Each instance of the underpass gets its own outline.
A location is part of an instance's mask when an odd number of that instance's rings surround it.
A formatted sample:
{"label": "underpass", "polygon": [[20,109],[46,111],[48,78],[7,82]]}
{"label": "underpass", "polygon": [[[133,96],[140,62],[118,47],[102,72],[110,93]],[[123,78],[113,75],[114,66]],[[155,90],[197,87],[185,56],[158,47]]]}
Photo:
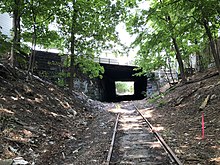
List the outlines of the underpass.
{"label": "underpass", "polygon": [[[137,67],[133,66],[129,66],[112,64],[100,63],[100,65],[104,67],[105,71],[103,78],[101,81],[102,86],[104,95],[103,99],[105,99],[103,101],[111,102],[115,102],[125,100],[136,100],[143,99],[144,97],[144,93],[146,92],[147,82],[147,77],[143,76],[135,76],[133,75],[137,72],[133,70]],[[116,83],[117,81],[128,82],[133,82],[134,86],[134,94],[132,95],[117,95],[116,90]]]}
{"label": "underpass", "polygon": [[[136,72],[133,70],[137,67],[129,63],[125,63],[127,64],[120,65],[117,59],[101,58],[95,58],[95,62],[101,63],[99,64],[104,67],[105,71],[102,79],[94,78],[96,79],[91,79],[87,76],[82,73],[76,67],[76,76],[74,79],[74,90],[77,90],[78,92],[82,92],[91,98],[107,102],[115,102],[125,100],[139,100],[145,98],[144,93],[146,93],[147,81],[147,77],[143,76],[133,76]],[[62,58],[56,53],[46,52],[40,51],[36,51],[36,61],[37,65],[35,73],[42,78],[50,81],[56,83],[62,79],[59,75],[60,72],[66,74],[69,68],[62,67]],[[129,82],[133,82],[133,87],[134,91],[132,95],[118,95],[116,92],[116,81]],[[68,82],[68,76],[63,77],[64,82]]]}

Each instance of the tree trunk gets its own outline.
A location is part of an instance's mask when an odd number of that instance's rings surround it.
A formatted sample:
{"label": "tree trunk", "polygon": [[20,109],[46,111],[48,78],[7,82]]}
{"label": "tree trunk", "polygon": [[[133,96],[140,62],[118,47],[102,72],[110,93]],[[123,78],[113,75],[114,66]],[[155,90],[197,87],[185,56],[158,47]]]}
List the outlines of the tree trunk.
{"label": "tree trunk", "polygon": [[20,30],[21,32],[20,23],[20,12],[19,10],[20,0],[14,0],[15,5],[13,13],[13,41],[11,55],[10,59],[10,63],[13,68],[14,69],[17,64],[17,51],[21,50],[20,49]]}
{"label": "tree trunk", "polygon": [[32,79],[33,69],[34,71],[35,60],[36,48],[37,38],[37,34],[36,19],[36,15],[34,10],[33,1],[31,1],[32,12],[33,26],[32,42],[32,46],[31,55],[29,59],[28,75],[28,78],[30,73],[31,73],[31,77]]}
{"label": "tree trunk", "polygon": [[[180,75],[183,83],[185,83],[187,81],[185,76],[184,67],[182,59],[180,52],[179,47],[177,43],[176,39],[173,35],[173,32],[176,30],[174,29],[170,29],[171,37],[176,53],[176,58],[179,65],[180,71]],[[168,13],[166,14],[168,15],[165,15],[166,20],[168,24],[172,25],[171,17],[170,17]],[[161,3],[163,2],[160,0],[160,4]]]}
{"label": "tree trunk", "polygon": [[185,73],[184,68],[183,62],[182,59],[179,48],[177,43],[176,38],[172,37],[172,40],[175,48],[176,54],[176,58],[178,62],[180,70],[180,75],[183,83],[187,82],[186,81]]}
{"label": "tree trunk", "polygon": [[36,47],[36,42],[37,38],[36,34],[37,36],[36,31],[36,27],[35,22],[33,26],[34,31],[32,37],[32,47],[31,54],[29,60],[28,75],[29,77],[29,73],[33,74],[34,66],[35,62],[35,58],[36,50],[35,51]]}
{"label": "tree trunk", "polygon": [[[202,72],[204,69],[204,67],[201,54],[199,51],[194,52],[196,53],[196,69],[198,72]],[[196,38],[195,41],[195,45],[198,46],[198,42]]]}
{"label": "tree trunk", "polygon": [[168,67],[171,77],[173,84],[175,83],[175,82],[172,71],[171,64],[170,66],[171,62],[170,58],[167,54],[168,62]]}
{"label": "tree trunk", "polygon": [[219,45],[219,43],[220,39],[218,38],[217,37],[215,44],[216,42],[216,49],[218,56],[220,56]]}
{"label": "tree trunk", "polygon": [[196,60],[197,70],[198,72],[202,72],[204,69],[204,67],[202,61],[202,57],[199,51],[197,51],[196,54]]}
{"label": "tree trunk", "polygon": [[217,52],[214,39],[213,38],[212,34],[208,25],[208,23],[207,19],[203,18],[203,25],[206,31],[206,33],[209,39],[210,43],[210,45],[213,56],[215,63],[216,66],[219,73],[220,73],[220,58],[218,53]]}
{"label": "tree trunk", "polygon": [[69,87],[69,91],[72,92],[73,88],[74,73],[75,71],[75,36],[73,32],[71,32],[71,49],[70,64],[70,74]]}
{"label": "tree trunk", "polygon": [[73,11],[72,20],[71,35],[71,54],[70,58],[71,56],[70,63],[70,74],[69,87],[69,91],[72,92],[73,88],[73,83],[75,68],[75,36],[76,20],[76,15],[75,2],[76,4],[75,0],[72,1],[73,5]]}

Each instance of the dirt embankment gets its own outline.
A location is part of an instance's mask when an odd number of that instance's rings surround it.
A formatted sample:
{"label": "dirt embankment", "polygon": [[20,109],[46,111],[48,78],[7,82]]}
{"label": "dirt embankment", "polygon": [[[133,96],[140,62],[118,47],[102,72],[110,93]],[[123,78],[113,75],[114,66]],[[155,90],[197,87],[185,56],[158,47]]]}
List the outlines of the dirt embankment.
{"label": "dirt embankment", "polygon": [[[41,165],[50,164],[55,165],[59,164],[68,165],[82,164],[89,165],[95,165],[102,164],[106,159],[111,140],[112,131],[114,124],[115,115],[102,110],[114,108],[115,104],[105,104],[86,98],[86,96],[74,92],[71,94],[35,77],[32,81],[26,81],[26,77],[24,73],[17,70],[16,74],[12,74],[9,68],[0,65],[0,163],[7,161],[7,165],[18,162],[21,164],[32,164]],[[191,78],[191,83],[183,85],[178,85],[167,93],[165,96],[159,99],[138,101],[139,106],[143,105],[144,110],[148,115],[156,130],[158,130],[183,163],[185,165],[220,165],[220,96],[220,81],[215,70],[211,70],[205,73],[197,75]],[[204,114],[205,128],[205,136],[202,140],[201,120],[202,113]],[[153,101],[156,106],[148,107]],[[131,102],[131,109],[133,107]]]}
{"label": "dirt embankment", "polygon": [[[89,151],[93,152],[94,158],[88,159],[97,162],[102,162],[107,155],[106,148],[110,135],[104,131],[104,129],[111,130],[111,115],[101,109],[105,108],[103,104],[89,99],[78,93],[68,94],[68,92],[58,88],[54,85],[43,81],[36,77],[32,80],[26,81],[26,75],[21,71],[17,70],[15,74],[12,74],[10,67],[6,67],[2,64],[0,67],[0,148],[0,163],[15,164],[20,162],[20,164],[55,164],[63,164],[74,163],[81,154]],[[99,153],[95,153],[91,148],[95,145],[100,146]],[[86,156],[84,159],[79,159],[82,163],[80,164],[89,164]],[[99,116],[106,116],[107,121],[102,121]],[[101,142],[98,140],[104,138]]]}
{"label": "dirt embankment", "polygon": [[[183,162],[184,165],[220,165],[220,93],[220,79],[216,71],[212,69],[205,73],[201,73],[196,75],[192,77],[189,83],[184,85],[178,85],[174,88],[169,90],[169,92],[163,97],[157,100],[149,100],[148,102],[156,104],[156,108],[153,109],[150,120],[155,126],[155,130],[158,126],[158,128],[163,129],[160,132],[168,143],[174,150],[178,156]],[[204,139],[202,133],[202,114],[204,114],[204,120],[205,130]]]}

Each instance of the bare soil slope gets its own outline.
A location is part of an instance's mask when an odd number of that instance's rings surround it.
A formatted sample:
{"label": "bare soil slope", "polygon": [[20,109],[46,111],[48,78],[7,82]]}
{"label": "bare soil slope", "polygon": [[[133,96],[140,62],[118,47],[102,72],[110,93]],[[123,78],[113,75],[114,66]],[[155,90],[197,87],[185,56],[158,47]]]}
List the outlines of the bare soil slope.
{"label": "bare soil slope", "polygon": [[[31,81],[25,81],[26,77],[24,73],[18,70],[12,75],[11,68],[1,65],[0,68],[0,164],[12,164],[12,161],[22,164],[36,164],[47,165],[52,164],[56,165],[61,164],[101,164],[107,156],[108,143],[111,131],[111,127],[114,123],[111,123],[111,114],[101,110],[104,106],[100,103],[89,100],[82,95],[74,93],[70,95],[67,91],[63,91],[55,86],[43,81],[36,77]],[[88,154],[84,157],[80,155],[87,153]],[[100,118],[103,117],[104,121]]]}
{"label": "bare soil slope", "polygon": [[[218,75],[216,70],[212,69],[206,72],[198,74],[192,77],[188,84],[184,85],[178,85],[167,93],[164,97],[157,100],[156,103],[156,107],[152,108],[152,112],[150,120],[154,123],[155,129],[160,128],[160,132],[171,147],[182,161],[184,165],[220,165],[220,79]],[[205,139],[202,138],[202,113],[204,114],[205,128]],[[156,100],[149,100],[150,103],[154,102]],[[203,107],[200,106],[203,104]]]}

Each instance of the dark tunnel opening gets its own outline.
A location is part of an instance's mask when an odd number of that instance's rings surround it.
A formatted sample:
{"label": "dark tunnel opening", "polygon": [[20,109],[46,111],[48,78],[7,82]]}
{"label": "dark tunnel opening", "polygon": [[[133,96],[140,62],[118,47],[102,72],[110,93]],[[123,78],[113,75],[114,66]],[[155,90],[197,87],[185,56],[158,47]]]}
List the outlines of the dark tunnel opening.
{"label": "dark tunnel opening", "polygon": [[[134,76],[135,73],[134,68],[136,67],[132,66],[125,66],[106,64],[101,64],[104,66],[105,70],[102,81],[103,91],[103,100],[101,101],[110,102],[128,101],[135,100],[139,100],[144,98],[145,97],[144,93],[146,92],[147,82],[147,77],[143,76]],[[119,95],[117,92],[117,85],[115,85],[119,82],[129,82],[133,83],[133,94],[127,94]]]}

